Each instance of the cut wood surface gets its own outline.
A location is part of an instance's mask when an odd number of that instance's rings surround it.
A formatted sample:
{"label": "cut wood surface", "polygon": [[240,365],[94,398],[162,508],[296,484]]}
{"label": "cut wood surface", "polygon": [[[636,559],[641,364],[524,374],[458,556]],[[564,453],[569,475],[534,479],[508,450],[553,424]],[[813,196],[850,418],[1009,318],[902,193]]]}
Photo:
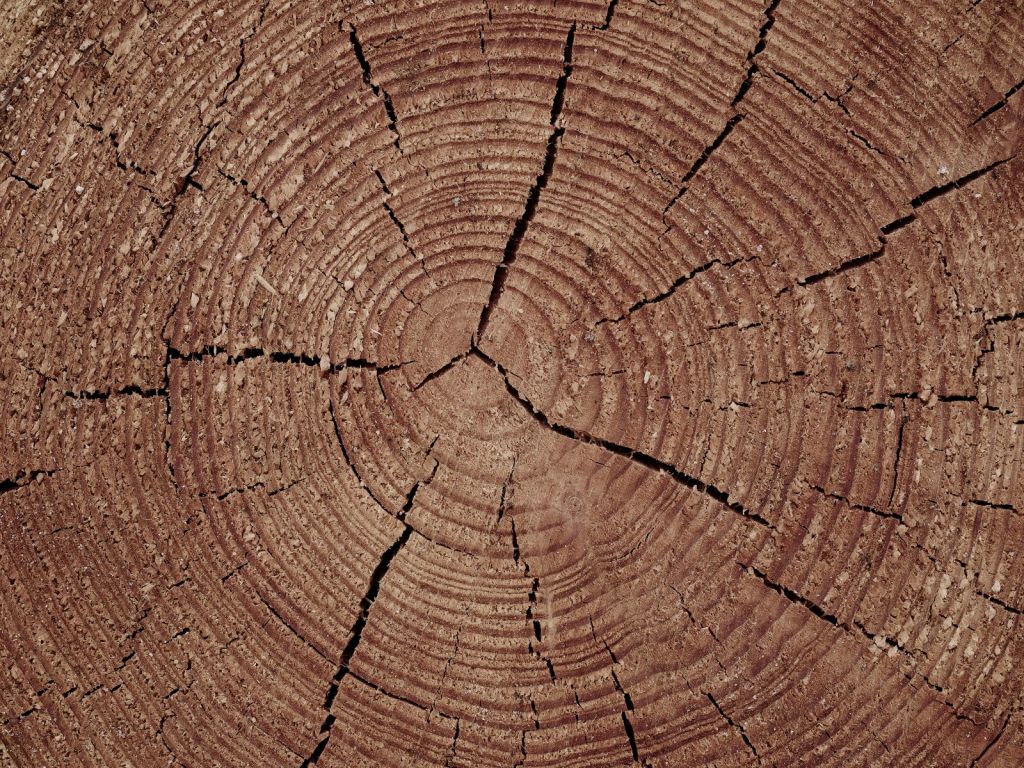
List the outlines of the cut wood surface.
{"label": "cut wood surface", "polygon": [[731,766],[1024,766],[1024,6],[1019,1],[743,0],[238,2],[12,0],[0,13],[0,765],[21,766],[405,766],[535,768]]}

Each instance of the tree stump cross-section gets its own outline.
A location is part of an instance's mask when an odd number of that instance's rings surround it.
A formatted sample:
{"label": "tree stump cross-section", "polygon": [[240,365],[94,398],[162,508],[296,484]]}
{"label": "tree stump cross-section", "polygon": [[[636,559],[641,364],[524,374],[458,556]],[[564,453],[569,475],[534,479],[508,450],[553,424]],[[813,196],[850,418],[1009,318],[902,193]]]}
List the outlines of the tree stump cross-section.
{"label": "tree stump cross-section", "polygon": [[1024,6],[1011,0],[851,4],[825,0],[538,2],[223,2],[11,0],[0,14],[0,591],[0,766],[403,766],[535,768],[723,766],[1021,766],[1024,756]]}

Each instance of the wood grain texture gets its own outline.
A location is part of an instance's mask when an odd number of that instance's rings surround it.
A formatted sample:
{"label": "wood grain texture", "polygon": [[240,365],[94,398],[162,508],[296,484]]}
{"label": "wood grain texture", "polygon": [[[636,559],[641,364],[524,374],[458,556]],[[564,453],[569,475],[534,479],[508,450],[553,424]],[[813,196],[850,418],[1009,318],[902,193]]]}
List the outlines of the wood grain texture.
{"label": "wood grain texture", "polygon": [[838,3],[833,0],[472,2],[48,2],[17,0],[0,12],[0,709],[0,764],[16,766],[435,766],[439,767],[1020,766],[1024,757],[1024,7],[1015,0]]}

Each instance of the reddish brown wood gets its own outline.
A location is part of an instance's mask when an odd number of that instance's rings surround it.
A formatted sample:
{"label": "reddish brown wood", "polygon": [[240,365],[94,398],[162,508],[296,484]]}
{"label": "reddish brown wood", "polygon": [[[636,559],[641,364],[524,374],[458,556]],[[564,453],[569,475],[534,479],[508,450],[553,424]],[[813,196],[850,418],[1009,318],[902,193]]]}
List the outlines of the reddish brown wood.
{"label": "reddish brown wood", "polygon": [[1019,2],[842,3],[832,0],[539,2],[223,3],[13,0],[0,14],[0,572],[0,764],[20,766],[766,766],[1016,766],[1024,764],[1024,156],[1024,9]]}

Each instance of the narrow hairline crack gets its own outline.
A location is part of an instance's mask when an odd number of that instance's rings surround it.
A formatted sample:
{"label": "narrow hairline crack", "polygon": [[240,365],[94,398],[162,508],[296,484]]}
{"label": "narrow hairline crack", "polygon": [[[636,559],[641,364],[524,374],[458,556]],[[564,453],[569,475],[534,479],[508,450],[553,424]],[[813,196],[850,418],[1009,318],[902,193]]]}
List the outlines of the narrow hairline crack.
{"label": "narrow hairline crack", "polygon": [[[914,663],[915,669],[919,661],[918,657],[897,640],[869,630],[864,623],[855,619],[847,622],[830,613],[813,601],[792,589],[771,579],[765,572],[755,567],[736,562],[742,572],[756,578],[767,588],[775,592],[792,603],[800,606],[822,621],[851,634],[859,634],[870,641],[872,645],[880,650],[887,648],[892,652],[899,653]],[[950,710],[956,719],[970,722],[976,726],[980,725],[969,716],[962,713],[947,700],[945,695],[946,689],[930,680],[923,672],[919,678],[931,689],[943,695],[936,701]],[[903,671],[904,676],[911,682],[915,679],[914,673]],[[921,652],[927,659],[927,654]]]}
{"label": "narrow hairline crack", "polygon": [[725,268],[733,266],[743,259],[737,259],[727,262],[723,262],[718,257],[696,267],[675,279],[669,287],[655,296],[643,298],[635,302],[622,314],[614,318],[603,318],[597,321],[594,327],[607,323],[616,324],[628,318],[636,312],[649,305],[656,304],[672,297],[678,289],[702,273],[709,270],[717,265],[721,265]]}

